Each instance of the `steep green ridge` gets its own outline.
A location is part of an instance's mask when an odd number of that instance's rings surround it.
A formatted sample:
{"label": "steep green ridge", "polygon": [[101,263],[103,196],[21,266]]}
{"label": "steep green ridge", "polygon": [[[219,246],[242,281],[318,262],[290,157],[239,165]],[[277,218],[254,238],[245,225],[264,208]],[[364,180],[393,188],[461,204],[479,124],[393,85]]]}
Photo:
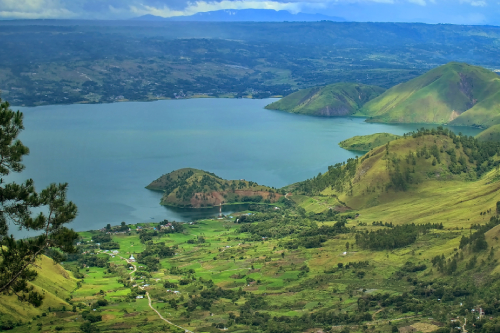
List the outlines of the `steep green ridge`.
{"label": "steep green ridge", "polygon": [[258,202],[271,203],[276,202],[282,195],[269,187],[263,186],[251,181],[241,180],[225,180],[211,173],[201,170],[189,168],[183,168],[164,175],[151,183],[146,188],[153,190],[165,192],[160,203],[166,205],[189,208],[196,208],[209,207],[232,203],[249,202],[260,203]]}
{"label": "steep green ridge", "polygon": [[500,142],[500,124],[498,124],[490,127],[480,133],[476,136],[477,139],[481,141],[493,141]]}
{"label": "steep green ridge", "polygon": [[266,109],[287,111],[287,112],[304,114],[322,116],[344,116],[349,115],[355,112],[364,104],[370,100],[380,95],[385,89],[375,86],[353,83],[337,83],[321,87],[317,87],[300,90],[266,106]]}
{"label": "steep green ridge", "polygon": [[495,73],[483,68],[462,63],[452,62],[436,68],[416,78],[389,89],[381,95],[365,104],[357,115],[370,117],[370,121],[396,123],[450,123],[455,125],[488,127],[495,124],[500,123],[500,77]]}
{"label": "steep green ridge", "polygon": [[364,151],[368,151],[379,146],[384,145],[388,142],[398,139],[400,136],[388,133],[375,133],[375,134],[360,136],[355,136],[339,143],[339,146],[347,150]]}
{"label": "steep green ridge", "polygon": [[34,269],[38,272],[37,278],[32,282],[30,282],[31,286],[45,297],[41,306],[37,308],[27,304],[18,301],[16,295],[7,296],[2,294],[0,297],[0,324],[5,325],[10,321],[13,322],[22,321],[44,313],[50,308],[59,311],[64,307],[68,311],[72,308],[66,300],[77,287],[77,281],[70,272],[66,271],[60,264],[54,264],[53,260],[43,255],[37,263],[39,267]]}

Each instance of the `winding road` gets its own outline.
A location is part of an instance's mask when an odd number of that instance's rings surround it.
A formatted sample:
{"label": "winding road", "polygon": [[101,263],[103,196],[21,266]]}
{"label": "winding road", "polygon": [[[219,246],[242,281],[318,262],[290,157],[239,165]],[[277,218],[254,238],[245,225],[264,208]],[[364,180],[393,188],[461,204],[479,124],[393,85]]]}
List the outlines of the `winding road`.
{"label": "winding road", "polygon": [[[148,304],[151,309],[158,315],[160,319],[171,325],[183,330],[187,333],[193,333],[193,332],[173,323],[165,318],[152,306],[152,301],[148,291],[146,291],[146,295],[148,299]],[[137,271],[137,266],[132,262],[125,258],[121,256],[119,256],[120,258],[124,260],[130,265],[133,267],[133,270],[129,273],[131,282],[133,280],[132,275],[133,273]],[[143,289],[145,288],[141,287],[139,288]]]}

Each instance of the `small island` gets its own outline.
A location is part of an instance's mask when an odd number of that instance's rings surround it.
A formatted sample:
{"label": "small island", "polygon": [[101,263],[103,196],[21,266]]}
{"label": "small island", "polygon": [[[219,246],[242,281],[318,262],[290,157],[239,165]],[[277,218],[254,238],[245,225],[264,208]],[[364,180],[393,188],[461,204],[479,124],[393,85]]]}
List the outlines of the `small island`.
{"label": "small island", "polygon": [[149,184],[146,188],[151,190],[164,192],[161,202],[162,205],[184,208],[208,208],[220,205],[254,203],[271,204],[275,203],[284,195],[281,191],[249,181],[243,179],[237,180],[226,180],[219,177],[212,173],[201,170],[190,168],[183,168],[164,175]]}

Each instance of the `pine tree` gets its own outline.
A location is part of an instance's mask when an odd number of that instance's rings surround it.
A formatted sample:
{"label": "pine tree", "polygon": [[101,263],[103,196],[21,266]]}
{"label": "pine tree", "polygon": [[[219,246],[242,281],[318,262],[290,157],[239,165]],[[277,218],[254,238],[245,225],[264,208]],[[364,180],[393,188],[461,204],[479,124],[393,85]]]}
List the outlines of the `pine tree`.
{"label": "pine tree", "polygon": [[[67,184],[52,184],[38,194],[35,189],[33,180],[29,179],[23,183],[6,182],[4,178],[0,178],[0,293],[11,295],[16,294],[19,300],[28,302],[35,306],[41,306],[44,297],[37,292],[27,283],[36,279],[38,273],[32,268],[37,267],[37,261],[46,250],[53,249],[52,253],[69,252],[75,252],[73,244],[78,236],[76,232],[63,226],[76,218],[77,208],[75,204],[66,200]],[[29,153],[29,149],[20,142],[17,138],[23,128],[23,115],[20,111],[15,112],[10,109],[9,103],[0,101],[0,177],[8,176],[12,172],[21,172],[24,168],[22,158]],[[17,240],[9,232],[9,226],[14,226],[20,230],[37,231],[39,236]],[[34,215],[31,211],[32,207],[44,211]],[[56,261],[62,258],[62,253],[59,258],[55,257]]]}

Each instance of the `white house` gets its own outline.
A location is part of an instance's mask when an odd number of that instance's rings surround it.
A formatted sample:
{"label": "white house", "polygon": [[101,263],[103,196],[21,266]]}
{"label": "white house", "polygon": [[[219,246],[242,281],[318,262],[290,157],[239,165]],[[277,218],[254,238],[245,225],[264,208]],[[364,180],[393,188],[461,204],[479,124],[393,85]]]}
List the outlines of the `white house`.
{"label": "white house", "polygon": [[129,259],[129,261],[135,262],[135,259],[133,255],[131,255]]}

